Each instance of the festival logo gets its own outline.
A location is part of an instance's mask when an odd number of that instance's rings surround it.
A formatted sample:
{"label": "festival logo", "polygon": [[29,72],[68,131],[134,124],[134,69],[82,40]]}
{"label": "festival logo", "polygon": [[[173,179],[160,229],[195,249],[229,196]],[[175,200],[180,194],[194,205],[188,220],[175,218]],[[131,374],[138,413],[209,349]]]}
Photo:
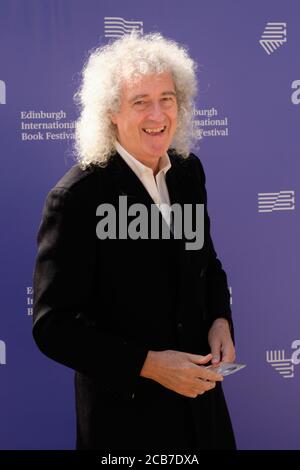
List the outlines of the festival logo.
{"label": "festival logo", "polygon": [[294,378],[294,372],[295,366],[300,363],[300,340],[294,340],[291,345],[292,352],[288,356],[284,350],[266,350],[266,361],[284,378]]}
{"label": "festival logo", "polygon": [[295,191],[291,190],[282,190],[282,191],[270,193],[258,193],[258,212],[268,212],[290,210],[295,210]]}
{"label": "festival logo", "polygon": [[259,42],[260,44],[268,55],[272,54],[277,49],[287,42],[287,23],[273,22],[268,22],[262,34]]}
{"label": "festival logo", "polygon": [[130,33],[134,32],[138,33],[142,35],[143,33],[143,21],[128,21],[123,18],[119,17],[104,17],[104,25],[105,37],[110,38],[118,38]]}

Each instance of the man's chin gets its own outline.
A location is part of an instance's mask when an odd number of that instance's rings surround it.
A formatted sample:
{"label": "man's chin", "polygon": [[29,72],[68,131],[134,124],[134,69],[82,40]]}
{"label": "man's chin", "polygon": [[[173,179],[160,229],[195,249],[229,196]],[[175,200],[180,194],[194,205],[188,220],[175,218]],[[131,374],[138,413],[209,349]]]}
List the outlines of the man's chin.
{"label": "man's chin", "polygon": [[164,155],[167,151],[169,147],[165,145],[161,146],[155,146],[155,145],[150,148],[147,149],[147,154],[152,157],[157,158],[159,158]]}

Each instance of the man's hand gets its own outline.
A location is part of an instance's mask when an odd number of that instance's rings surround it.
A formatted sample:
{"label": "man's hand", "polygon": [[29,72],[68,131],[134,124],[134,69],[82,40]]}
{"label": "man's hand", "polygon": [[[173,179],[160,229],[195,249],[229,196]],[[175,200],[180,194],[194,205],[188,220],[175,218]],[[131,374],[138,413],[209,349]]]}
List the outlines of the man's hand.
{"label": "man's hand", "polygon": [[187,397],[194,398],[201,394],[214,388],[217,381],[222,381],[223,377],[215,372],[206,369],[203,365],[207,364],[212,358],[211,354],[204,356],[171,350],[163,351],[149,351],[140,374],[143,377],[156,381],[165,387]]}
{"label": "man's hand", "polygon": [[234,362],[236,357],[234,345],[232,339],[230,332],[229,325],[228,321],[224,318],[219,318],[214,321],[211,327],[208,334],[208,341],[211,349],[212,359],[212,363],[216,365],[221,362]]}

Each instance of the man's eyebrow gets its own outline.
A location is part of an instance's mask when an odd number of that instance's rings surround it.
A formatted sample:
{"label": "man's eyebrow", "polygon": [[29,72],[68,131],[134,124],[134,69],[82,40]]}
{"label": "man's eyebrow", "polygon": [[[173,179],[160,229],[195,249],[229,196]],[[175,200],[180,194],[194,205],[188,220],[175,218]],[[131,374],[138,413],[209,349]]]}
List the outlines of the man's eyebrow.
{"label": "man's eyebrow", "polygon": [[171,95],[176,97],[177,95],[175,91],[165,91],[167,92],[163,92],[162,95]]}
{"label": "man's eyebrow", "polygon": [[[134,101],[149,97],[149,95],[147,94],[138,94],[140,95],[135,95],[131,98],[129,100],[130,102],[134,102]],[[168,95],[177,96],[175,91],[165,91],[160,95],[164,96]]]}
{"label": "man's eyebrow", "polygon": [[141,95],[136,95],[129,99],[131,100],[128,100],[132,102],[146,97],[150,95],[144,94],[139,94]]}

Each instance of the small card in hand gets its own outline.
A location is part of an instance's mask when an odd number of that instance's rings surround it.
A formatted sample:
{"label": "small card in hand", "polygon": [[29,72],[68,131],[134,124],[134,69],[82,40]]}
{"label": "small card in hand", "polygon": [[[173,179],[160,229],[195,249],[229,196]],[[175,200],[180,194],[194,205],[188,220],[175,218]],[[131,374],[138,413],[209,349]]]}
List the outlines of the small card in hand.
{"label": "small card in hand", "polygon": [[230,363],[224,362],[222,363],[221,363],[217,366],[211,365],[207,367],[207,368],[216,372],[224,376],[226,376],[236,372],[242,369],[243,368],[247,366],[244,364]]}

